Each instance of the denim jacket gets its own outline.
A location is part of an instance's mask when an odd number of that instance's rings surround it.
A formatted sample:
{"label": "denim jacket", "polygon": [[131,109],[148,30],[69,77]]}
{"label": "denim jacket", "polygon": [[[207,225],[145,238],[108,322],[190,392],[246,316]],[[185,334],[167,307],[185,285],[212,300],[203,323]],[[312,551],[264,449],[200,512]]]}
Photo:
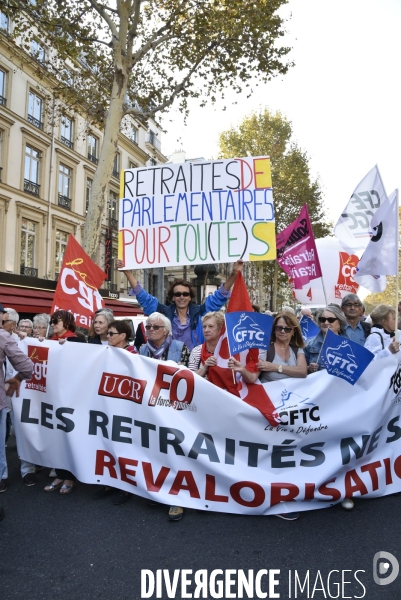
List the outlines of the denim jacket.
{"label": "denim jacket", "polygon": [[[321,331],[316,336],[308,341],[305,350],[304,348],[306,361],[308,366],[312,363],[317,363],[322,345],[323,345],[325,337]],[[348,336],[345,334],[340,334],[339,337],[348,339]]]}

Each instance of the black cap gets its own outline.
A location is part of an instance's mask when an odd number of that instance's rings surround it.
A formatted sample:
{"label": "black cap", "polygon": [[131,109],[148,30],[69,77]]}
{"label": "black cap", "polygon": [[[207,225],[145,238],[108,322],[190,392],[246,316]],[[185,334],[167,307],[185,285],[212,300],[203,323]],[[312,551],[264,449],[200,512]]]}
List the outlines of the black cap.
{"label": "black cap", "polygon": [[6,312],[2,304],[0,302],[0,313],[6,313]]}

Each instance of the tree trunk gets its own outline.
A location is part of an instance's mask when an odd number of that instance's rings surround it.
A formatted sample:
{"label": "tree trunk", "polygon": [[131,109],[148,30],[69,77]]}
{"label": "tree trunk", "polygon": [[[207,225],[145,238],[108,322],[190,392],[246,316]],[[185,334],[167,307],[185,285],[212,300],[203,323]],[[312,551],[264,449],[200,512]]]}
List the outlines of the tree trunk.
{"label": "tree trunk", "polygon": [[109,107],[104,134],[103,142],[101,146],[98,165],[94,177],[92,185],[92,195],[89,203],[83,238],[83,246],[88,255],[98,264],[99,258],[99,253],[102,219],[107,200],[107,190],[112,172],[115,155],[118,145],[118,137],[120,125],[124,112],[123,106],[127,87],[128,77],[120,72],[119,77],[115,74],[113,85],[113,90]]}

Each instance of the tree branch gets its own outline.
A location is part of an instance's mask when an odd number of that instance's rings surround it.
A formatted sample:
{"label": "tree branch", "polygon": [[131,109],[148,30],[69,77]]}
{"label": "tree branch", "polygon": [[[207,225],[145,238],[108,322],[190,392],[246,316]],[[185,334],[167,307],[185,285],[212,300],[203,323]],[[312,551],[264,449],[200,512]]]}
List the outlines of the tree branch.
{"label": "tree branch", "polygon": [[106,13],[102,6],[95,0],[88,0],[97,13],[101,16],[104,21],[106,22],[110,29],[113,37],[118,38],[118,33],[114,23],[110,16]]}

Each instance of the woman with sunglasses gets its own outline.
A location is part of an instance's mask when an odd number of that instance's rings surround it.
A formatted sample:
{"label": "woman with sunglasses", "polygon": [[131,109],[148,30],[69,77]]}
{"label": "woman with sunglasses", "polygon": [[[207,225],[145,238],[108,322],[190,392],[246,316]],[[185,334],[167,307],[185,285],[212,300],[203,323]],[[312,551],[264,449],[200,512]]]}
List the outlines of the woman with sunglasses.
{"label": "woman with sunglasses", "polygon": [[[109,347],[124,349],[131,353],[136,354],[138,350],[133,346],[129,345],[128,341],[132,335],[132,331],[128,321],[122,320],[112,320],[108,325],[107,337]],[[116,491],[115,488],[108,486],[102,486],[97,489],[93,496],[93,499],[103,499]],[[114,505],[120,505],[126,502],[131,495],[130,493],[122,490],[120,490],[113,502]]]}
{"label": "woman with sunglasses", "polygon": [[240,372],[245,381],[252,383],[259,379],[263,383],[291,377],[296,378],[303,378],[307,376],[307,366],[303,349],[305,345],[299,323],[295,316],[287,311],[276,315],[273,324],[270,347],[267,351],[263,351],[259,353],[259,360],[256,366],[258,370],[254,373],[249,371],[238,361],[233,357],[229,357],[228,366],[235,371]]}
{"label": "woman with sunglasses", "polygon": [[[76,328],[74,316],[73,314],[64,310],[57,310],[51,315],[50,324],[53,329],[53,335],[51,339],[64,343],[65,341],[80,342],[85,342],[82,338],[78,337],[75,331]],[[64,469],[60,469],[56,466],[57,477],[49,485],[44,488],[44,492],[52,492],[60,488],[60,495],[66,495],[72,492],[76,485],[76,478],[72,473]],[[39,341],[43,341],[43,337],[39,337]]]}
{"label": "woman with sunglasses", "polygon": [[336,305],[328,305],[327,307],[316,311],[315,320],[321,331],[315,337],[308,341],[305,350],[305,355],[308,366],[308,372],[311,373],[315,372],[322,368],[322,365],[319,363],[320,353],[328,328],[335,334],[348,339],[345,329],[346,329],[347,322],[343,313]]}

